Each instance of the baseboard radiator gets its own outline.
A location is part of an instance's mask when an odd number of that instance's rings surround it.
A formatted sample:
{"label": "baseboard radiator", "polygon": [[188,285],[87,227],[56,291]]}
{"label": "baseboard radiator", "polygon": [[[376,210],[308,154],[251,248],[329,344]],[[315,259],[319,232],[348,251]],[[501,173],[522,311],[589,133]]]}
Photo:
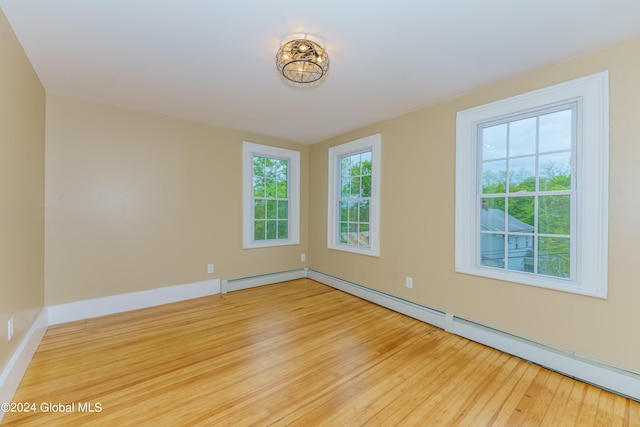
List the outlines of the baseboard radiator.
{"label": "baseboard radiator", "polygon": [[306,277],[307,273],[307,269],[300,269],[254,276],[234,279],[221,280],[221,293],[223,294],[234,291],[281,282],[298,279]]}
{"label": "baseboard radiator", "polygon": [[307,270],[307,277],[314,280],[392,310],[441,328],[447,331],[531,362],[562,374],[629,398],[640,401],[640,373],[581,356],[502,331],[424,306],[354,283],[313,270]]}

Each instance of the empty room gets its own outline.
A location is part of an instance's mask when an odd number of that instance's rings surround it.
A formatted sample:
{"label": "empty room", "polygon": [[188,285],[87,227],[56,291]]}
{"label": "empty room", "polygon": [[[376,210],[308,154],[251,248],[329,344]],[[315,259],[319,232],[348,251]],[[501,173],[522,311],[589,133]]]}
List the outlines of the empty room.
{"label": "empty room", "polygon": [[287,1],[80,1],[0,0],[0,425],[405,426],[640,425],[640,280],[634,271],[640,239],[640,145],[635,127],[640,113],[640,2],[625,0],[507,2],[380,0],[303,4]]}

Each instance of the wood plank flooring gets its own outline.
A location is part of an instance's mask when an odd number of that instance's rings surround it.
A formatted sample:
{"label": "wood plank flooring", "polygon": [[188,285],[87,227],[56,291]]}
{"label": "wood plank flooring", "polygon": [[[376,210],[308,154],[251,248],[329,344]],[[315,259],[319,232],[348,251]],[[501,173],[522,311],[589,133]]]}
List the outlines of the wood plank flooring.
{"label": "wood plank flooring", "polygon": [[50,327],[45,336],[15,396],[14,404],[29,404],[36,412],[6,413],[2,425],[37,426],[183,426],[451,426],[640,426],[640,403],[566,377],[341,292],[307,279],[277,284]]}

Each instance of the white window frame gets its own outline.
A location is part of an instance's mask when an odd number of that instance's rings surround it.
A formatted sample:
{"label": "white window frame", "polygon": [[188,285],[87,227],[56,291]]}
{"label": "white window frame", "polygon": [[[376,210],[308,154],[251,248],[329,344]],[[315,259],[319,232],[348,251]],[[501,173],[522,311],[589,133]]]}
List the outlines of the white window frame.
{"label": "white window frame", "polygon": [[[244,141],[243,146],[243,159],[242,163],[243,177],[243,248],[247,249],[300,244],[300,153],[297,151]],[[289,165],[288,169],[289,213],[288,224],[289,230],[287,239],[260,240],[254,240],[254,217],[253,172],[253,156],[260,156],[287,160]]]}
{"label": "white window frame", "polygon": [[[375,134],[370,136],[329,148],[328,161],[328,214],[327,247],[331,249],[378,257],[380,253],[380,194],[381,172],[381,134]],[[372,183],[369,216],[369,247],[341,244],[338,239],[339,233],[339,221],[338,202],[340,195],[340,157],[370,150],[372,154]]]}
{"label": "white window frame", "polygon": [[[455,268],[457,272],[602,298],[607,298],[608,276],[608,197],[609,153],[609,107],[608,72],[605,71],[521,95],[462,111],[457,113],[456,134],[456,165]],[[576,185],[576,212],[572,214],[572,223],[575,223],[576,265],[575,276],[570,280],[514,271],[483,267],[479,261],[479,212],[481,208],[477,202],[478,180],[478,126],[488,121],[516,115],[558,104],[578,101],[576,161],[572,168]]]}

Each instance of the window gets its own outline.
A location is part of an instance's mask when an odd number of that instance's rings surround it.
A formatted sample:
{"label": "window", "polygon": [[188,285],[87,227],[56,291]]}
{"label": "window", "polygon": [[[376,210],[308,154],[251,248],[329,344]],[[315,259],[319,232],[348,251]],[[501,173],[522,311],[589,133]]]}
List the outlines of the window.
{"label": "window", "polygon": [[377,134],[329,149],[329,173],[328,228],[328,248],[374,256],[379,256],[379,217],[380,195],[380,166],[381,136]]}
{"label": "window", "polygon": [[607,296],[608,124],[608,74],[604,72],[512,98],[460,112],[457,119],[456,200],[456,271],[509,281],[601,297]]}
{"label": "window", "polygon": [[243,248],[250,248],[297,244],[299,243],[299,181],[300,159],[299,152],[285,149],[244,142],[243,151]]}

